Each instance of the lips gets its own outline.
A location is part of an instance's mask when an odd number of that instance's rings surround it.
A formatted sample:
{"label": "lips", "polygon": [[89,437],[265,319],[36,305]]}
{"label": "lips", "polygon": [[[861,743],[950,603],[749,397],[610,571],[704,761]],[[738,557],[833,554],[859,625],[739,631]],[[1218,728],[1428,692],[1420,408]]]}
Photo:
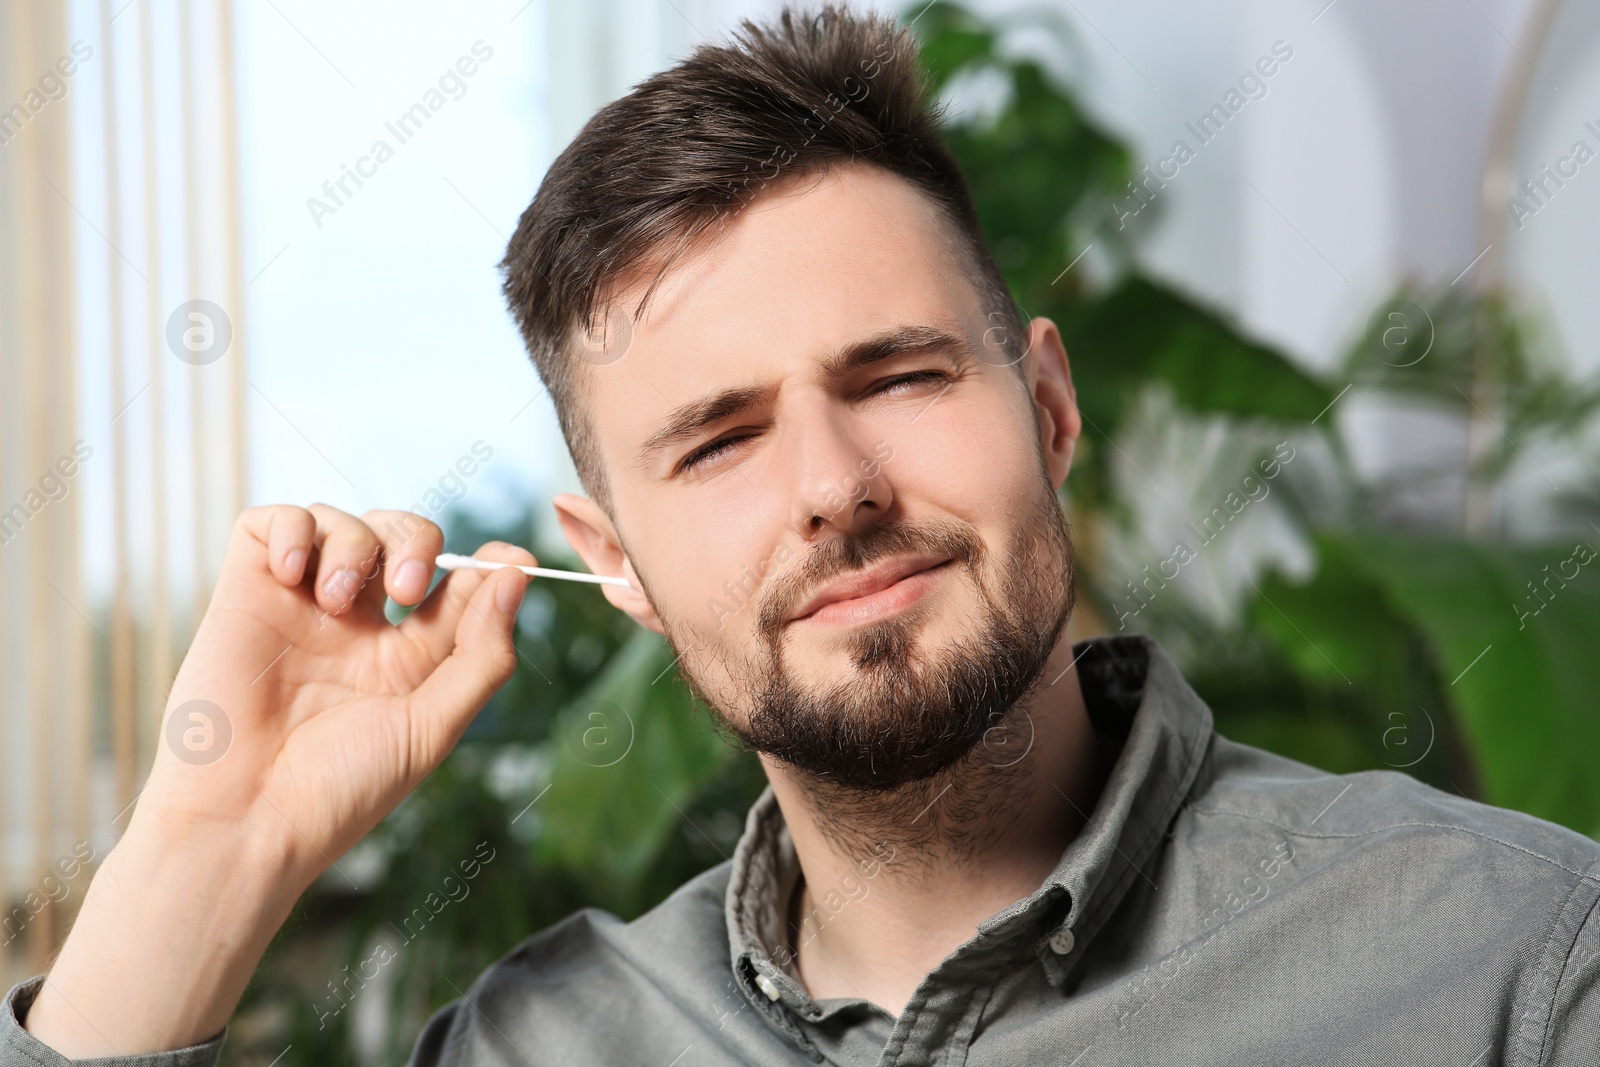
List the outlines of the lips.
{"label": "lips", "polygon": [[892,588],[902,581],[947,563],[951,557],[944,556],[916,555],[892,559],[823,584],[797,606],[789,617],[790,622],[801,621],[830,606],[864,599]]}

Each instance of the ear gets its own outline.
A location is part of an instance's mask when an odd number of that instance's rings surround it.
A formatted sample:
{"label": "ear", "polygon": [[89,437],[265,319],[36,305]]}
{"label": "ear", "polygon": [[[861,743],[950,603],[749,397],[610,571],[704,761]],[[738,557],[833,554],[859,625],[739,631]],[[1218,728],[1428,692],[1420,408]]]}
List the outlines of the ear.
{"label": "ear", "polygon": [[1042,316],[1031,319],[1026,331],[1026,358],[1028,387],[1038,421],[1042,453],[1053,486],[1059,489],[1067,478],[1081,431],[1081,416],[1077,407],[1068,358],[1056,324],[1050,319]]}
{"label": "ear", "polygon": [[637,574],[622,548],[619,536],[606,512],[590,499],[569,494],[557,494],[553,501],[563,533],[574,550],[594,574],[625,577],[629,584],[627,589],[608,584],[601,587],[608,601],[646,628],[658,633],[665,630],[643,590]]}

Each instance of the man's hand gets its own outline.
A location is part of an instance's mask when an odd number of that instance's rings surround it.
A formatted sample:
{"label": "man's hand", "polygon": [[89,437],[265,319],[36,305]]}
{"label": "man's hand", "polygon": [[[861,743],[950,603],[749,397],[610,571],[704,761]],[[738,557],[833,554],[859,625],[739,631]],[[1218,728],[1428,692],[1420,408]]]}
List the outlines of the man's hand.
{"label": "man's hand", "polygon": [[[442,761],[489,696],[509,678],[515,665],[510,625],[528,579],[519,572],[451,572],[421,607],[395,627],[384,615],[385,594],[404,606],[419,604],[431,580],[443,539],[437,526],[399,512],[372,512],[360,520],[324,505],[260,508],[244,513],[236,527],[209,609],[174,683],[155,765],[133,818],[162,821],[162,833],[219,839],[241,834],[283,842],[295,882],[306,884],[357,841]],[[528,552],[496,545],[483,558],[532,563]]]}
{"label": "man's hand", "polygon": [[[518,571],[454,571],[423,601],[443,539],[437,526],[405,512],[373,512],[359,519],[324,505],[263,507],[243,513],[234,529],[212,600],[172,687],[154,765],[125,834],[93,882],[77,922],[25,1022],[30,1033],[67,1056],[128,1054],[180,1047],[208,1038],[224,1026],[272,936],[309,883],[363,836],[444,759],[486,700],[514,671],[512,625],[528,579]],[[478,557],[531,565],[533,556],[511,545],[489,545]],[[385,594],[404,606],[422,604],[396,627],[384,617]]]}

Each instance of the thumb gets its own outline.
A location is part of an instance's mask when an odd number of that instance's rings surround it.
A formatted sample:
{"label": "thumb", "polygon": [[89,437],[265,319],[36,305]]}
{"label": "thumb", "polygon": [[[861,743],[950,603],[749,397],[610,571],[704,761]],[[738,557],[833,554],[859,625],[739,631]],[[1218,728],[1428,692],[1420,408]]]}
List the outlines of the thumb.
{"label": "thumb", "polygon": [[457,625],[454,646],[447,657],[409,697],[413,765],[427,774],[442,761],[486,702],[513,675],[518,655],[513,642],[516,613],[530,579],[521,572],[508,568],[483,581],[469,598]]}

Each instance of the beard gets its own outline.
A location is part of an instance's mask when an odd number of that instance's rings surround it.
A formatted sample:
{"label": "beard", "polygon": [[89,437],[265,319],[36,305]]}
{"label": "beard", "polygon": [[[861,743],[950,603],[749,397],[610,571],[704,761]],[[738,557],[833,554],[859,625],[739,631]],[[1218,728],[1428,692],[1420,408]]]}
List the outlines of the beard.
{"label": "beard", "polygon": [[[1029,517],[1010,538],[1003,557],[993,557],[971,524],[948,519],[914,524],[884,519],[857,532],[819,541],[793,572],[775,581],[759,603],[754,654],[725,660],[729,676],[720,701],[711,698],[706,680],[686,656],[678,662],[693,695],[710,708],[720,729],[742,747],[771,756],[825,784],[876,795],[933,777],[965,758],[1036,684],[1074,604],[1073,555],[1068,525],[1050,484],[1041,477],[1041,492]],[[849,630],[841,640],[854,669],[834,683],[805,684],[785,662],[784,627],[793,607],[818,584],[893,556],[923,552],[950,558],[948,580],[970,580],[977,592],[980,606],[967,632],[945,647],[923,650],[918,641],[934,609],[924,600],[889,620]],[[682,654],[671,627],[666,627],[669,643]]]}

